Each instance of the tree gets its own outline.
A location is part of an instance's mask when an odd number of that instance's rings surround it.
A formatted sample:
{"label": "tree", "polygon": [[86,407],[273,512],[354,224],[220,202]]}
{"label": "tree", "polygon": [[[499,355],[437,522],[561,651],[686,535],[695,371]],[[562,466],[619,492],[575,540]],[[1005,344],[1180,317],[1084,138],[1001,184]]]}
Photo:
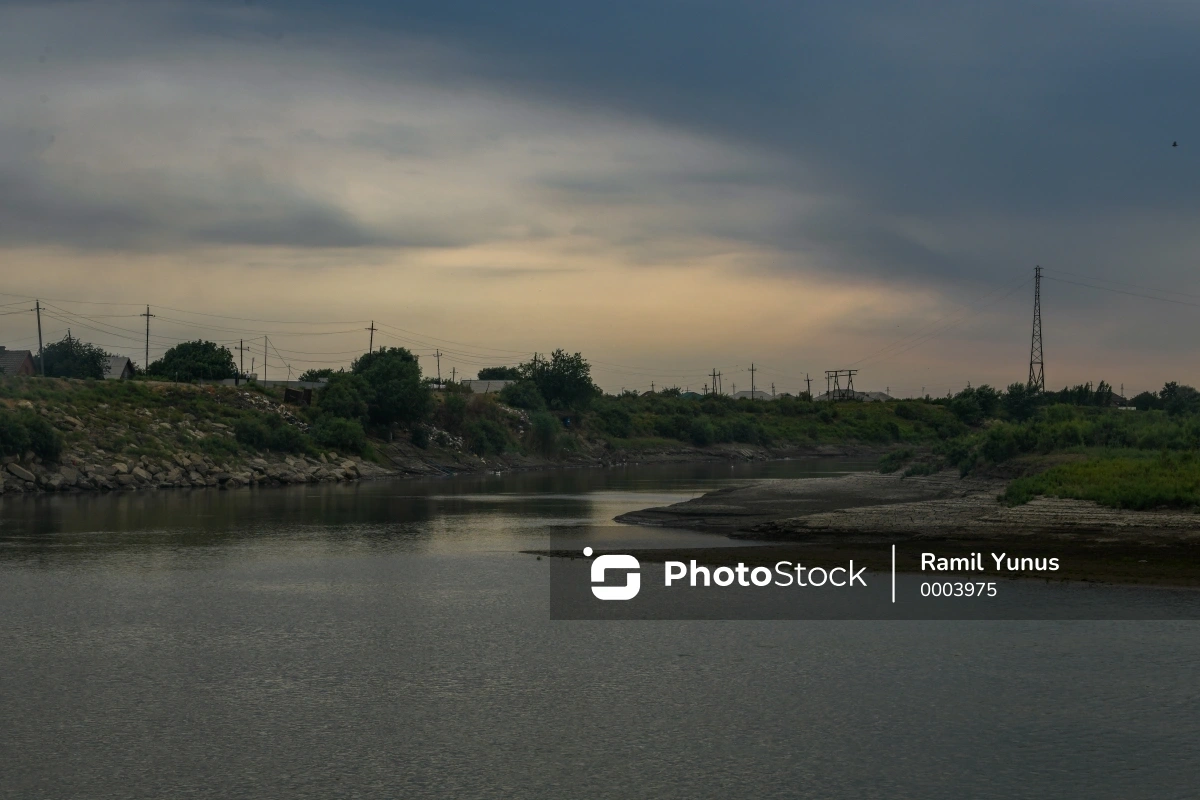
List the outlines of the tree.
{"label": "tree", "polygon": [[319,369],[309,369],[305,371],[299,376],[299,380],[303,382],[318,382],[324,379],[328,379],[338,372],[343,372],[343,370],[336,371],[331,368],[323,368]]}
{"label": "tree", "polygon": [[109,356],[105,351],[98,347],[73,337],[69,333],[61,341],[45,346],[42,356],[34,358],[35,370],[40,371],[41,363],[39,359],[45,357],[45,374],[50,377],[103,379]]}
{"label": "tree", "polygon": [[410,425],[421,421],[429,415],[432,405],[432,396],[429,389],[421,383],[421,371],[416,357],[408,349],[396,347],[384,347],[360,357],[352,364],[352,372],[364,379],[370,390],[368,401],[368,416],[372,422],[390,428],[397,424]]}
{"label": "tree", "polygon": [[518,380],[521,376],[518,367],[499,366],[483,368],[478,371],[478,380]]}
{"label": "tree", "polygon": [[549,359],[537,359],[520,365],[518,369],[522,378],[533,382],[551,409],[567,410],[584,410],[601,391],[592,381],[590,375],[590,365],[578,352],[572,355],[560,349],[553,352]]}
{"label": "tree", "polygon": [[199,340],[179,344],[166,351],[162,358],[151,363],[146,371],[148,375],[184,382],[199,380],[219,380],[237,377],[237,371],[235,362],[230,349],[208,341]]}
{"label": "tree", "polygon": [[1038,401],[1038,394],[1022,383],[1014,383],[1008,387],[1002,401],[1002,405],[1006,413],[1014,420],[1021,421],[1028,419],[1035,412]]}
{"label": "tree", "polygon": [[1160,399],[1155,392],[1145,391],[1131,398],[1130,404],[1140,411],[1159,409],[1162,407]]}
{"label": "tree", "polygon": [[1179,384],[1175,382],[1168,382],[1158,394],[1163,408],[1168,414],[1175,415],[1200,411],[1200,393],[1193,387]]}
{"label": "tree", "polygon": [[520,380],[504,387],[499,394],[501,401],[509,406],[531,410],[542,410],[546,409],[546,403],[535,383],[531,380]]}
{"label": "tree", "polygon": [[330,416],[345,419],[362,421],[368,418],[369,402],[372,394],[370,386],[362,375],[340,372],[331,375],[325,386],[318,390],[314,404],[322,416]]}

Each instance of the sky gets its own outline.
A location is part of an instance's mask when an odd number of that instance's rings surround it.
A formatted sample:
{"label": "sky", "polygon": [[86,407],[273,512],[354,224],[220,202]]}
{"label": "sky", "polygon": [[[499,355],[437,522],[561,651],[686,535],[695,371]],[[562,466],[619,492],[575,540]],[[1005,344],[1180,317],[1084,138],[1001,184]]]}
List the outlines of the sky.
{"label": "sky", "polygon": [[513,364],[554,348],[583,352],[604,390],[673,386],[700,391],[717,368],[725,390],[757,388],[796,392],[831,369],[857,368],[856,387],[907,396],[1024,381],[1028,373],[1035,264],[1040,266],[1048,387],[1105,380],[1132,393],[1174,380],[1198,385],[1200,186],[1200,5],[1184,2],[1063,1],[973,3],[569,2],[543,0],[402,2],[0,2],[0,345],[37,347],[32,297],[49,304],[41,322],[47,342],[71,333],[144,362],[145,310],[151,307],[150,359],[178,341],[203,338],[252,348],[238,355],[269,379],[349,362],[371,342],[417,351],[426,374],[472,378],[480,366]]}

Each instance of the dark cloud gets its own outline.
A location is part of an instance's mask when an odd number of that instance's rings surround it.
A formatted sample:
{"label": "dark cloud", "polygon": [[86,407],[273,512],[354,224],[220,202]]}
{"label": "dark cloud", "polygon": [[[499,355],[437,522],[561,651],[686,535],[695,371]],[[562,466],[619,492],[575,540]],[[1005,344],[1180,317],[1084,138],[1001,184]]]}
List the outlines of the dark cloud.
{"label": "dark cloud", "polygon": [[[831,245],[840,238],[863,269],[938,278],[960,271],[984,274],[1025,254],[1018,246],[993,255],[965,250],[939,258],[899,232],[872,231],[883,219],[900,213],[940,220],[987,215],[1018,225],[1032,218],[1098,216],[1110,221],[1128,214],[1200,209],[1198,149],[1170,148],[1171,141],[1200,135],[1200,107],[1189,101],[1191,84],[1200,71],[1200,15],[1178,3],[1022,2],[949,6],[943,3],[763,4],[650,0],[588,4],[525,0],[500,4],[477,0],[417,0],[400,4],[359,3],[341,17],[345,29],[389,30],[453,42],[474,55],[476,68],[469,78],[578,107],[605,108],[709,136],[793,163],[805,175],[797,190],[836,192],[851,220],[835,226],[854,236],[825,235]],[[625,191],[613,179],[591,181],[590,189],[613,198]],[[796,231],[821,232],[798,209]],[[322,16],[314,3],[290,7],[307,13]],[[762,244],[788,246],[788,241],[768,236]]]}
{"label": "dark cloud", "polygon": [[[369,85],[386,85],[403,75],[458,95],[478,87],[564,111],[637,120],[729,146],[776,166],[680,172],[633,164],[601,174],[586,170],[530,175],[531,192],[564,208],[627,207],[645,210],[623,230],[582,214],[576,229],[601,233],[619,247],[651,247],[656,236],[720,237],[778,251],[778,269],[813,268],[923,283],[991,281],[1037,262],[1069,264],[1098,273],[1120,275],[1134,253],[1165,281],[1194,279],[1181,267],[1199,253],[1180,226],[1137,226],[1130,221],[1164,215],[1191,217],[1200,207],[1200,109],[1190,98],[1200,67],[1200,15],[1185,4],[1058,1],[980,4],[804,2],[769,4],[705,0],[616,0],[604,3],[564,3],[559,0],[411,0],[401,3],[262,0],[249,9],[240,3],[194,3],[160,18],[152,37],[116,33],[57,43],[51,59],[125,62],[146,51],[160,56],[182,43],[209,47],[217,58],[237,48],[271,59],[304,54]],[[456,225],[403,224],[383,232],[356,221],[331,200],[316,199],[280,182],[197,198],[191,191],[146,192],[140,200],[91,199],[57,176],[4,159],[0,238],[54,238],[85,244],[153,239],[156,226],[185,241],[322,246],[455,244],[496,235],[498,221]],[[491,130],[463,130],[450,138],[414,126],[380,124],[345,134],[340,142],[391,159],[449,159],[491,140]],[[41,59],[46,43],[31,40],[24,60]]]}

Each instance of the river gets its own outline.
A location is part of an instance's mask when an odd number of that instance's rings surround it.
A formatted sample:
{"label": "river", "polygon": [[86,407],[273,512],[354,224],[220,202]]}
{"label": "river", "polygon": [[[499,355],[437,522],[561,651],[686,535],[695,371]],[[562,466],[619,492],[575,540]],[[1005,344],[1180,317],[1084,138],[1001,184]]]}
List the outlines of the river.
{"label": "river", "polygon": [[618,526],[613,516],[758,477],[803,477],[866,468],[864,463],[817,460],[741,465],[679,465],[275,489],[10,497],[0,499],[0,798],[648,797],[993,798],[1184,798],[1200,793],[1200,622],[551,621],[546,561],[518,552],[578,528],[595,541],[634,547],[720,543],[708,534]]}

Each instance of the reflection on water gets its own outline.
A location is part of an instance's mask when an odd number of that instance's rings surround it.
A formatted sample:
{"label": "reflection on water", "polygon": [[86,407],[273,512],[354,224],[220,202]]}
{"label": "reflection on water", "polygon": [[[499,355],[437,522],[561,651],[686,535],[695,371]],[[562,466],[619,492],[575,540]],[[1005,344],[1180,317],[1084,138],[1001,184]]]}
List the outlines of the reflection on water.
{"label": "reflection on water", "polygon": [[[261,490],[179,490],[9,497],[0,501],[0,560],[37,561],[98,558],[142,548],[264,547],[302,540],[438,551],[463,551],[546,546],[546,532],[560,526],[615,526],[611,518],[625,511],[679,501],[719,486],[754,479],[830,475],[870,468],[874,463],[831,458],[759,463],[716,463],[535,472],[434,479],[377,481],[352,484],[320,484]],[[659,535],[642,530],[639,538],[659,541]],[[664,534],[674,544],[681,538]]]}
{"label": "reflection on water", "polygon": [[1200,646],[1196,623],[1050,623],[554,622],[549,620],[547,563],[515,551],[556,531],[680,541],[704,535],[616,526],[614,513],[687,497],[730,480],[856,466],[801,462],[779,465],[665,467],[237,492],[170,492],[93,497],[3,498],[0,509],[0,798],[161,798],[632,797],[1158,798],[1195,796],[1200,717],[1194,674]]}

